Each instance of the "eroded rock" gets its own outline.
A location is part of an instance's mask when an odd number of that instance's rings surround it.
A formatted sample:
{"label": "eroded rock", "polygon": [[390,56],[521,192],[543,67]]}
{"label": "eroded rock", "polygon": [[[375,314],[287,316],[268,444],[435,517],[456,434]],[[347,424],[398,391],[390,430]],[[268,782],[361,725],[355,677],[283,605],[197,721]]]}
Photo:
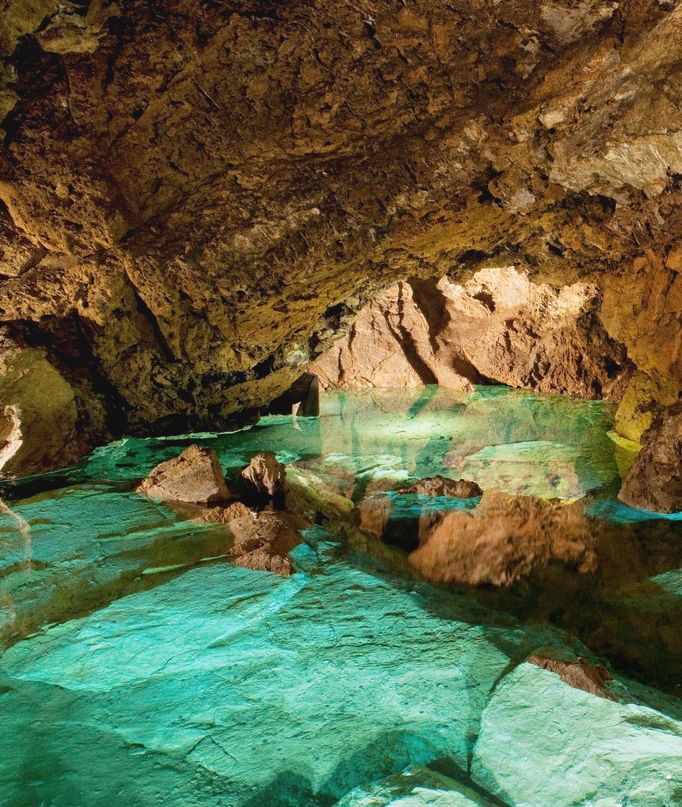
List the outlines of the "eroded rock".
{"label": "eroded rock", "polygon": [[138,493],[143,493],[153,498],[194,504],[211,505],[227,501],[235,496],[227,488],[218,458],[214,450],[191,444],[177,457],[157,465],[136,489]]}
{"label": "eroded rock", "polygon": [[286,493],[286,467],[276,459],[275,452],[259,452],[254,456],[247,467],[241,471],[240,477],[245,496],[250,499],[261,500],[271,500],[280,505],[282,504]]}
{"label": "eroded rock", "polygon": [[642,435],[643,447],[624,479],[618,497],[627,504],[643,509],[663,513],[671,513],[682,511],[682,403],[678,403],[659,412],[651,427]]}
{"label": "eroded rock", "polygon": [[269,571],[285,576],[294,573],[293,565],[287,556],[289,552],[302,542],[301,530],[309,526],[309,522],[303,517],[290,512],[266,510],[258,511],[250,508],[241,502],[236,502],[225,508],[214,508],[205,514],[204,520],[225,523],[234,539],[234,544],[231,551],[237,565],[254,570]]}
{"label": "eroded rock", "polygon": [[488,380],[512,386],[593,398],[620,399],[632,369],[624,347],[609,338],[597,315],[599,297],[596,287],[582,282],[557,289],[545,284],[532,283],[526,274],[509,266],[481,270],[462,286],[442,277],[438,282],[414,280],[398,284],[374,299],[359,315],[351,332],[312,365],[311,371],[319,374],[323,387],[411,387],[434,382],[465,390],[471,382]]}
{"label": "eroded rock", "polygon": [[583,572],[595,569],[597,560],[590,526],[580,509],[557,501],[524,496],[514,496],[486,490],[475,510],[452,510],[424,515],[420,518],[418,535],[419,547],[410,554],[410,563],[423,575],[433,582],[478,585],[508,586],[554,560]]}

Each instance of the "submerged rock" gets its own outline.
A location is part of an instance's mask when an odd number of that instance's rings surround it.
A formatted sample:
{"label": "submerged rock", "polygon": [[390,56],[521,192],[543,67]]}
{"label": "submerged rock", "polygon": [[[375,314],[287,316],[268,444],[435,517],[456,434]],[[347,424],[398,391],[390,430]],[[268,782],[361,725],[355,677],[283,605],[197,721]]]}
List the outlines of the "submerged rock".
{"label": "submerged rock", "polygon": [[600,664],[592,664],[582,657],[572,660],[565,660],[537,652],[527,659],[528,663],[557,674],[563,681],[571,686],[597,696],[613,700],[613,696],[605,686],[607,682],[611,681],[612,677],[606,668]]}
{"label": "submerged rock", "polygon": [[635,807],[678,805],[682,794],[682,723],[649,707],[633,703],[621,703],[584,692],[532,664],[521,664],[501,680],[484,710],[471,764],[471,776],[479,784],[508,804],[539,805],[631,805]]}
{"label": "submerged rock", "polygon": [[136,489],[138,493],[143,493],[153,498],[197,504],[210,505],[228,501],[234,497],[228,490],[218,458],[214,450],[192,444],[177,457],[157,465]]}
{"label": "submerged rock", "polygon": [[493,807],[498,804],[497,800],[488,799],[470,786],[424,766],[414,765],[402,772],[367,786],[356,788],[337,803],[335,807],[406,807]]}
{"label": "submerged rock", "polygon": [[235,565],[259,571],[271,571],[284,576],[293,574],[293,565],[287,556],[289,552],[302,542],[301,530],[310,525],[305,518],[290,512],[264,510],[258,511],[250,508],[239,501],[225,508],[212,508],[202,518],[207,521],[225,523],[234,539],[234,544],[230,553],[235,557]]}
{"label": "submerged rock", "polygon": [[410,556],[410,563],[422,574],[433,582],[478,585],[508,586],[527,575],[535,568],[545,566],[551,561],[558,561],[583,572],[595,569],[596,559],[590,527],[581,510],[561,503],[523,496],[512,496],[489,490],[483,494],[480,504],[473,510],[451,510],[423,515],[419,522],[419,546]]}
{"label": "submerged rock", "polygon": [[431,477],[422,479],[403,489],[398,492],[405,493],[412,493],[438,497],[471,498],[482,495],[482,491],[479,485],[475,482],[464,479],[454,480],[438,475]]}
{"label": "submerged rock", "polygon": [[682,511],[682,402],[665,409],[658,415],[643,437],[644,446],[623,481],[618,497],[622,501],[631,506],[661,513],[670,513]]}

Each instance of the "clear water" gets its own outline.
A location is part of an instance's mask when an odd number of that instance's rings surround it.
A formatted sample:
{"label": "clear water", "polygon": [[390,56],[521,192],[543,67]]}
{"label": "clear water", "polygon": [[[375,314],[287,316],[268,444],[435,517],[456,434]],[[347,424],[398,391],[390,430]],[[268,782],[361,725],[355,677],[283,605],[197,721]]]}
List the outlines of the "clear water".
{"label": "clear water", "polygon": [[[7,511],[0,519],[0,719],[0,805],[359,805],[399,804],[682,805],[682,710],[676,694],[682,681],[682,523],[627,508],[615,501],[620,472],[630,458],[611,440],[612,406],[488,387],[467,395],[432,387],[425,390],[324,394],[320,419],[271,417],[243,432],[162,439],[127,439],[98,450],[74,470],[20,481],[6,491]],[[131,484],[191,441],[214,446],[228,475],[245,465],[256,451],[271,450],[321,491],[342,494],[371,519],[379,514],[385,541],[398,545],[416,526],[459,510],[475,513],[479,500],[430,499],[394,491],[406,481],[439,474],[477,480],[483,488],[546,499],[559,498],[579,510],[595,537],[587,570],[557,560],[533,565],[510,586],[433,586],[417,577],[405,552],[371,538],[323,524],[311,527],[293,554],[297,574],[288,578],[236,568],[228,560],[230,540],[223,526],[187,522],[177,511],[131,493]],[[600,659],[614,672],[614,701],[589,695],[523,660],[543,647]]]}

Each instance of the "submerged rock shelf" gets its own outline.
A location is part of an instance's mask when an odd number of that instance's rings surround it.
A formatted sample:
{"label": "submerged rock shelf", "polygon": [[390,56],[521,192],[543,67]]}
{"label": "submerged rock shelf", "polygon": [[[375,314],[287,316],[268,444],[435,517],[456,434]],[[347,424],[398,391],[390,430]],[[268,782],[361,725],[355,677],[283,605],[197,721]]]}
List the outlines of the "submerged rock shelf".
{"label": "submerged rock shelf", "polygon": [[[0,581],[1,634],[6,650],[0,660],[0,803],[11,805],[233,805],[241,807],[410,805],[674,805],[682,802],[682,704],[672,694],[680,680],[679,622],[681,611],[682,523],[618,505],[617,447],[609,438],[612,406],[486,387],[469,394],[429,388],[419,391],[324,394],[321,419],[272,417],[243,432],[161,440],[127,440],[105,447],[64,475],[20,481],[0,523],[3,557]],[[275,450],[297,480],[347,504],[364,533],[333,519],[304,531],[304,542],[290,554],[296,572],[289,578],[238,568],[226,559],[231,543],[224,525],[187,521],[181,512],[129,492],[134,482],[192,441],[215,448],[229,477],[261,450]],[[479,506],[506,496],[536,510],[560,508],[559,529],[582,542],[583,564],[557,550],[552,528],[539,524],[530,563],[507,585],[437,587],[419,577],[410,555],[392,545],[409,533],[426,548],[448,517],[476,519]],[[580,690],[526,659],[545,652],[604,661],[612,673],[606,698]],[[485,490],[481,501],[398,493],[411,481],[438,474],[458,479],[460,467]],[[494,526],[505,514],[483,509]],[[500,491],[491,489],[499,469]]]}

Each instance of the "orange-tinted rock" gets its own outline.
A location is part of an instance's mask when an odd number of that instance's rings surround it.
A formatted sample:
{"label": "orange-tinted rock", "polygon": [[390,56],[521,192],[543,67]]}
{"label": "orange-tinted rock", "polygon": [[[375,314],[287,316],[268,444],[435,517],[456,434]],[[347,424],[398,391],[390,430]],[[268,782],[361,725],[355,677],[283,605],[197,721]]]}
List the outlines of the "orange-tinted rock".
{"label": "orange-tinted rock", "polygon": [[203,448],[193,443],[177,457],[157,465],[137,488],[137,492],[143,493],[153,498],[196,504],[211,505],[226,501],[234,497],[227,488],[218,457],[213,449]]}
{"label": "orange-tinted rock", "polygon": [[403,282],[378,296],[360,313],[353,329],[310,368],[319,375],[323,387],[408,387],[435,382],[463,390],[469,383],[485,380],[548,392],[560,392],[588,398],[620,399],[632,369],[624,348],[609,338],[597,316],[598,293],[596,287],[581,282],[558,289],[548,285],[532,283],[525,274],[509,266],[482,270],[462,286],[448,280]]}
{"label": "orange-tinted rock", "polygon": [[489,491],[484,493],[478,506],[472,510],[451,510],[422,516],[419,525],[419,546],[410,556],[409,561],[420,573],[433,582],[478,585],[508,586],[535,570],[555,560],[583,572],[594,569],[596,562],[590,526],[579,507],[525,496],[513,496]]}
{"label": "orange-tinted rock", "polygon": [[293,567],[287,556],[290,551],[303,541],[300,531],[309,525],[308,521],[301,516],[288,512],[266,510],[262,511],[253,510],[239,501],[227,507],[214,509],[205,515],[204,520],[224,522],[233,536],[234,544],[231,551],[237,565],[256,570],[271,571],[281,575],[293,574]]}
{"label": "orange-tinted rock", "polygon": [[568,685],[600,697],[613,700],[614,696],[609,691],[606,686],[607,682],[612,680],[612,676],[602,664],[592,664],[582,657],[569,661],[538,653],[531,656],[527,659],[528,663],[533,664],[558,675]]}
{"label": "orange-tinted rock", "polygon": [[682,511],[682,403],[678,403],[661,411],[657,416],[652,425],[644,434],[642,440],[644,446],[624,479],[618,496],[623,502],[634,507],[662,513],[670,513]]}
{"label": "orange-tinted rock", "polygon": [[253,457],[247,467],[241,471],[241,480],[243,481],[247,497],[251,497],[276,500],[280,503],[286,492],[286,467],[277,460],[274,452],[261,452]]}

